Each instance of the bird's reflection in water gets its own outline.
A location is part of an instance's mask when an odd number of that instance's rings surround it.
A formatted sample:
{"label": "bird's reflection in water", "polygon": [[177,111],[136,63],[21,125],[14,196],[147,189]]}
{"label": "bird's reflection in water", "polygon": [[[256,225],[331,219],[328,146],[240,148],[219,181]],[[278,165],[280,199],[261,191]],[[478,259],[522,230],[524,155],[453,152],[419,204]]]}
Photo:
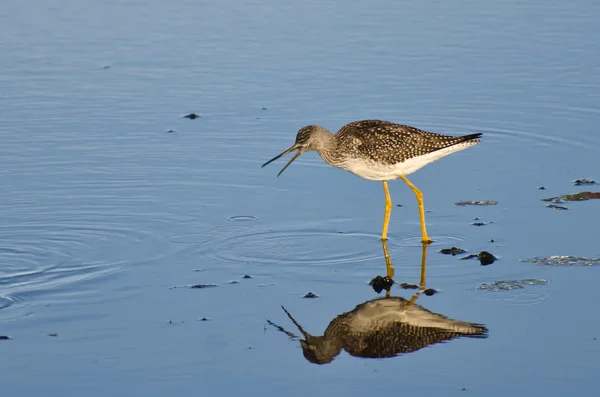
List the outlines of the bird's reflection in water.
{"label": "bird's reflection in water", "polygon": [[[369,358],[387,358],[417,351],[427,346],[462,337],[486,337],[488,331],[484,325],[451,319],[441,314],[432,312],[414,303],[425,290],[426,260],[426,244],[422,247],[421,280],[418,290],[409,301],[401,297],[390,296],[391,281],[386,289],[386,297],[370,300],[355,307],[352,311],[339,315],[332,320],[322,336],[312,336],[302,328],[285,308],[283,309],[305,338],[299,340],[305,357],[310,363],[325,364],[332,362],[342,349],[354,357]],[[383,247],[387,270],[387,282],[393,279],[394,271],[385,241]],[[292,338],[296,336],[281,327],[268,322]]]}

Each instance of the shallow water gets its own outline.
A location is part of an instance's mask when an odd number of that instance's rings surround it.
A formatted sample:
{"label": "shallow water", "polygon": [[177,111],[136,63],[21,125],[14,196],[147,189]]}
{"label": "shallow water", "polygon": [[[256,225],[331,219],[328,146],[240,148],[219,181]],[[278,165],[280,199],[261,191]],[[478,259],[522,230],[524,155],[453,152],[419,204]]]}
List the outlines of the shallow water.
{"label": "shallow water", "polygon": [[[600,330],[599,266],[546,266],[519,260],[556,255],[600,258],[597,231],[599,200],[567,203],[568,211],[551,210],[541,199],[600,188],[572,185],[579,177],[599,179],[600,51],[596,32],[600,6],[592,1],[487,4],[476,1],[347,3],[307,1],[300,4],[269,1],[207,3],[199,2],[32,1],[7,3],[0,13],[1,50],[0,65],[0,187],[0,334],[12,337],[1,341],[0,380],[3,396],[44,395],[192,395],[216,393],[254,395],[358,394],[388,392],[464,395],[465,391],[493,395],[596,395]],[[440,293],[417,298],[419,306],[454,319],[483,324],[490,332],[486,339],[461,338],[389,359],[362,359],[342,352],[332,363],[320,366],[305,361],[299,344],[268,324],[267,320],[298,333],[279,305],[285,306],[308,332],[320,336],[334,317],[378,296],[367,283],[387,271],[379,237],[383,213],[382,185],[327,166],[316,154],[305,154],[277,179],[282,160],[261,169],[261,164],[291,145],[300,126],[316,123],[335,131],[348,121],[377,117],[447,134],[483,133],[481,144],[433,163],[409,177],[424,193],[429,236],[436,240],[427,250],[427,285]],[[417,208],[413,193],[401,181],[389,183],[394,204],[387,243],[397,282],[419,283],[421,259]],[[500,259],[488,267],[437,252],[455,245],[469,254],[487,250]],[[545,279],[549,284],[495,292],[475,289],[484,282]],[[495,206],[454,206],[455,201],[496,200]],[[391,294],[409,299],[414,292],[393,286]],[[189,289],[192,284],[217,284],[215,288]],[[194,120],[182,117],[192,111],[202,116]],[[309,291],[319,295],[318,299],[301,299]],[[487,225],[472,226],[475,217]]]}

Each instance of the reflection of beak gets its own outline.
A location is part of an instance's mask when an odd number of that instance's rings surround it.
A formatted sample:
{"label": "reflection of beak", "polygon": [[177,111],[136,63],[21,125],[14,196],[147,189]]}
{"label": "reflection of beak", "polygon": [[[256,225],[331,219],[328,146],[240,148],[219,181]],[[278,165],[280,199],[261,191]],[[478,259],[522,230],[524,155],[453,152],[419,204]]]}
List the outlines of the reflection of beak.
{"label": "reflection of beak", "polygon": [[290,319],[296,326],[306,339],[308,339],[312,336],[306,332],[300,325],[283,306],[281,306],[284,311]]}
{"label": "reflection of beak", "polygon": [[299,146],[295,144],[291,147],[282,153],[273,158],[262,165],[262,167],[264,167],[270,163],[278,159],[283,156],[284,156],[297,149],[298,150],[290,160],[282,169],[278,174],[277,176],[281,175],[286,168],[299,156],[303,153],[302,152]]}

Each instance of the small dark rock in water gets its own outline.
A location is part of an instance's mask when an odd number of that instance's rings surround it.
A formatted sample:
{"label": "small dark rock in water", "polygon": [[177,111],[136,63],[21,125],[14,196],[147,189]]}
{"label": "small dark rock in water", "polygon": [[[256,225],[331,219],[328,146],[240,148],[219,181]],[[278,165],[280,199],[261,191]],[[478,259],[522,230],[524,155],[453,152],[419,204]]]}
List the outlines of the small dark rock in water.
{"label": "small dark rock in water", "polygon": [[432,296],[438,292],[437,290],[430,288],[423,291],[423,293],[427,296]]}
{"label": "small dark rock in water", "polygon": [[547,206],[548,208],[552,208],[558,210],[568,210],[568,208],[566,207],[554,204],[548,204]]}
{"label": "small dark rock in water", "polygon": [[193,284],[195,285],[191,285],[190,288],[199,289],[214,287],[218,286],[215,284]]}
{"label": "small dark rock in water", "polygon": [[542,201],[556,203],[560,203],[564,201],[583,201],[593,199],[600,199],[600,192],[582,192],[574,194],[566,194],[566,195],[542,199]]}
{"label": "small dark rock in water", "polygon": [[399,207],[403,207],[403,205],[402,204],[398,204],[395,206]]}
{"label": "small dark rock in water", "polygon": [[11,339],[9,336],[1,335],[0,336],[0,340],[7,340]]}
{"label": "small dark rock in water", "polygon": [[385,277],[379,276],[374,277],[369,283],[372,287],[375,292],[379,294],[380,293],[384,290],[389,291],[394,283],[394,282],[390,277],[386,276]]}
{"label": "small dark rock in water", "polygon": [[304,298],[318,298],[318,295],[311,292],[306,293],[303,297]]}
{"label": "small dark rock in water", "polygon": [[461,206],[469,206],[467,205],[481,206],[496,205],[498,201],[462,201],[454,203],[454,205]]}
{"label": "small dark rock in water", "polygon": [[190,113],[190,114],[184,116],[184,118],[195,119],[200,117],[200,116],[194,113]]}
{"label": "small dark rock in water", "polygon": [[268,109],[266,107],[262,107],[261,110],[263,110],[263,111]]}
{"label": "small dark rock in water", "polygon": [[588,185],[592,185],[597,183],[596,181],[591,179],[585,178],[580,178],[582,179],[577,179],[573,181],[575,186]]}
{"label": "small dark rock in water", "polygon": [[165,132],[170,133],[174,133],[177,131],[173,129],[170,129]]}
{"label": "small dark rock in water", "polygon": [[486,224],[483,222],[473,222],[472,225],[475,226],[483,226]]}
{"label": "small dark rock in water", "polygon": [[455,247],[451,247],[453,248],[448,248],[440,250],[441,253],[447,255],[452,254],[450,255],[454,256],[458,254],[461,254],[467,252],[463,249],[462,249]]}
{"label": "small dark rock in water", "polygon": [[496,241],[493,239],[492,239],[488,242],[493,243]]}
{"label": "small dark rock in water", "polygon": [[480,264],[483,266],[486,266],[491,264],[494,263],[494,262],[496,258],[490,253],[486,251],[482,251],[479,255]]}
{"label": "small dark rock in water", "polygon": [[56,337],[59,335],[56,333],[49,333],[48,336],[52,337]]}
{"label": "small dark rock in water", "polygon": [[536,189],[540,190],[544,190],[547,188],[543,186],[540,186]]}
{"label": "small dark rock in water", "polygon": [[243,277],[242,275],[242,279],[249,279],[253,277],[249,275],[244,275]]}
{"label": "small dark rock in water", "polygon": [[209,319],[205,317],[201,317],[203,318],[198,319],[198,321],[208,321]]}
{"label": "small dark rock in water", "polygon": [[399,286],[403,289],[418,289],[419,287],[418,285],[414,284],[405,283],[401,283]]}

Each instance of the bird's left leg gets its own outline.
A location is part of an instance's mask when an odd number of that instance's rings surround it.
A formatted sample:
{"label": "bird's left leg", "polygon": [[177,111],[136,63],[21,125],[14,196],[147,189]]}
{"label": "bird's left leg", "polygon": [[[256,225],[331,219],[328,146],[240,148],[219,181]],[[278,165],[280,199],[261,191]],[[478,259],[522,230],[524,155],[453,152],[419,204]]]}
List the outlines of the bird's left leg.
{"label": "bird's left leg", "polygon": [[411,189],[415,193],[418,203],[422,233],[422,242],[428,244],[433,241],[427,236],[424,213],[423,196],[420,190],[413,185],[404,175],[397,176],[404,181]]}

